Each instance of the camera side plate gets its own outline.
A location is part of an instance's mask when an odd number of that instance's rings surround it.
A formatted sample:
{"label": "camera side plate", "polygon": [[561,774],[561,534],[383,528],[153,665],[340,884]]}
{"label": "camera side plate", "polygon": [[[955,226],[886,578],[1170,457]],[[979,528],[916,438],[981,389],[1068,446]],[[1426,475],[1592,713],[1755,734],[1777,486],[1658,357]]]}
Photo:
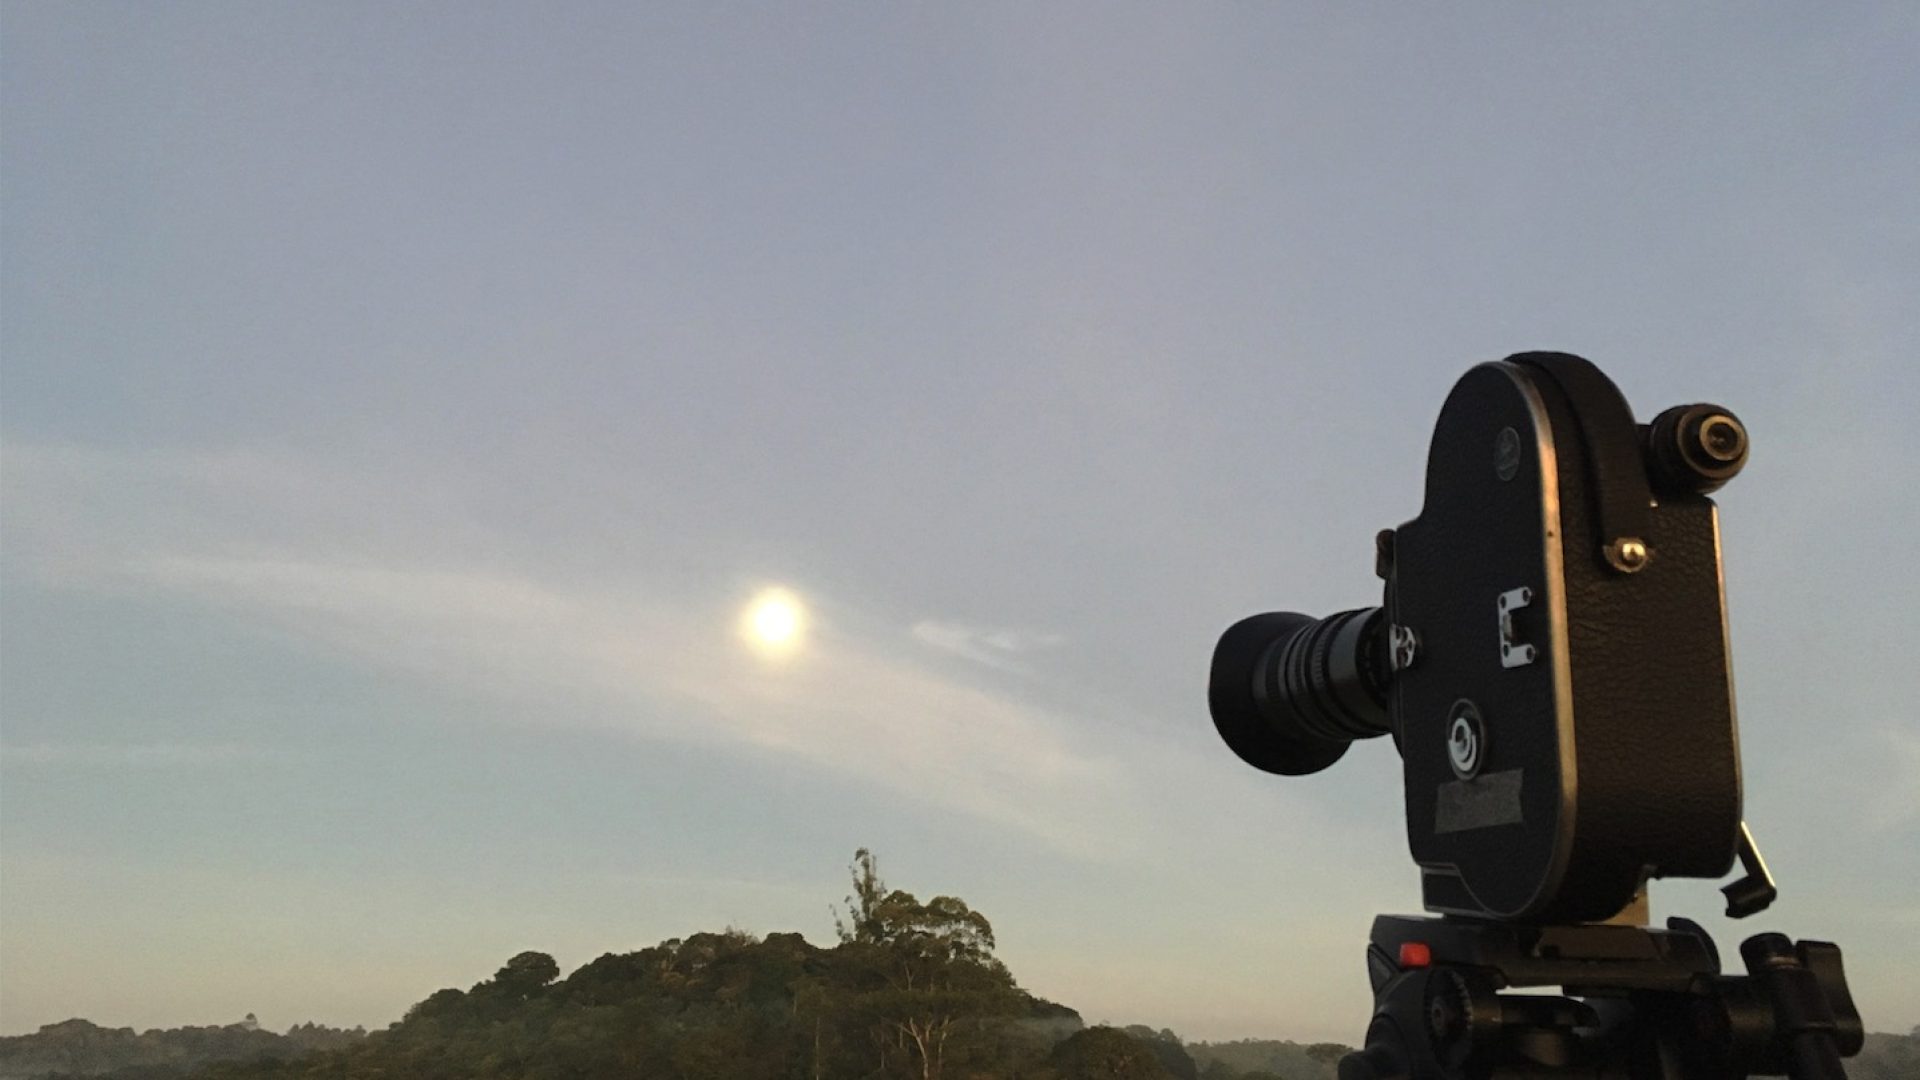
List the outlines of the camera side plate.
{"label": "camera side plate", "polygon": [[[1634,573],[1621,573],[1604,552],[1582,416],[1559,383],[1528,363],[1481,364],[1462,378],[1443,407],[1430,448],[1425,505],[1419,517],[1397,530],[1387,591],[1391,622],[1414,632],[1423,645],[1420,663],[1396,675],[1393,721],[1404,764],[1410,851],[1423,868],[1429,909],[1531,921],[1605,919],[1627,905],[1647,875],[1718,876],[1731,866],[1739,822],[1739,781],[1714,507],[1704,496],[1673,497],[1647,509],[1649,560]],[[1462,715],[1472,716],[1476,743],[1463,747]],[[1514,662],[1522,644],[1530,660]]]}

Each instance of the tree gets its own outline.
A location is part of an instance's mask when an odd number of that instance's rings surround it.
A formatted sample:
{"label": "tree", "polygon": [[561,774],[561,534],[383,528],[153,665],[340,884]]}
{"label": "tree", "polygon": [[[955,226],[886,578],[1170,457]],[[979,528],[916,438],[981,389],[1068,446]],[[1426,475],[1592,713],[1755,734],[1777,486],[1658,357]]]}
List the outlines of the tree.
{"label": "tree", "polygon": [[988,919],[956,897],[940,896],[924,903],[905,890],[889,890],[880,878],[875,857],[865,848],[857,850],[851,870],[853,888],[844,917],[835,913],[843,961],[864,974],[871,986],[855,1005],[869,1016],[884,1060],[893,1052],[917,1063],[920,1080],[937,1080],[942,1075],[952,1040],[992,1018],[1010,1015],[1022,1001],[1009,972],[992,954],[996,942]]}
{"label": "tree", "polygon": [[484,985],[511,999],[522,1000],[533,997],[558,978],[560,969],[552,956],[536,951],[526,951],[513,956],[495,974],[490,983]]}
{"label": "tree", "polygon": [[844,899],[849,908],[845,919],[836,909],[834,918],[836,932],[841,944],[879,944],[885,936],[884,928],[877,914],[888,893],[878,874],[876,857],[866,847],[856,850],[854,862],[849,868],[852,876],[854,893]]}
{"label": "tree", "polygon": [[1354,1048],[1338,1043],[1315,1043],[1306,1047],[1306,1055],[1316,1061],[1331,1066],[1336,1066],[1340,1059],[1350,1053],[1354,1052]]}
{"label": "tree", "polygon": [[1154,1030],[1143,1025],[1129,1025],[1124,1031],[1149,1049],[1167,1073],[1177,1080],[1199,1080],[1198,1067],[1177,1035],[1169,1029]]}
{"label": "tree", "polygon": [[1097,1026],[1085,1029],[1062,1041],[1054,1050],[1050,1062],[1063,1080],[1169,1080],[1171,1075],[1148,1044],[1112,1027]]}
{"label": "tree", "polygon": [[403,1017],[403,1023],[408,1023],[441,1017],[447,1017],[456,1015],[468,997],[465,993],[455,988],[446,988],[435,992],[409,1009]]}

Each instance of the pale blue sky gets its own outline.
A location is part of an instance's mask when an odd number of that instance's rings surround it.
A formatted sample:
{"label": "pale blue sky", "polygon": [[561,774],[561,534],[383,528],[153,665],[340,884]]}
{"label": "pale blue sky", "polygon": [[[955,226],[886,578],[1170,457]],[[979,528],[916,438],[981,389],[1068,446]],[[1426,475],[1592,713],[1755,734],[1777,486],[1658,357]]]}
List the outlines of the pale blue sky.
{"label": "pale blue sky", "polygon": [[[1417,514],[1426,438],[1449,384],[1471,364],[1527,348],[1567,348],[1598,360],[1645,417],[1679,401],[1720,400],[1755,431],[1754,464],[1722,497],[1750,818],[1784,890],[1756,927],[1711,923],[1724,947],[1761,927],[1841,941],[1870,1026],[1903,1031],[1920,1019],[1920,670],[1914,666],[1920,339],[1920,18],[1911,6],[1360,7],[1353,5],[422,5],[8,4],[0,12],[0,554],[0,1032],[82,1015],[106,1024],[386,1022],[439,986],[472,984],[521,948],[551,950],[564,966],[724,924],[825,938],[853,848],[873,846],[895,885],[961,895],[987,912],[1021,981],[1098,1019],[1169,1026],[1191,1037],[1359,1038],[1369,1008],[1360,952],[1374,911],[1418,909],[1392,748],[1376,743],[1308,780],[1260,777],[1219,747],[1203,709],[1206,656],[1219,629],[1253,610],[1372,604],[1371,535]],[[817,625],[800,656],[770,668],[735,639],[738,608],[767,583],[806,597]],[[1662,885],[1658,913],[1714,914],[1705,882]]]}

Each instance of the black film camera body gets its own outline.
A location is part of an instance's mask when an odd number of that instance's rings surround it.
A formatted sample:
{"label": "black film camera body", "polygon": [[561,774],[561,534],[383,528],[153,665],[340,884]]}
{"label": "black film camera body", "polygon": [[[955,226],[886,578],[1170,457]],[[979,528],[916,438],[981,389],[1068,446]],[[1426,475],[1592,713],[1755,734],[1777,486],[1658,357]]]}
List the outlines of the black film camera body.
{"label": "black film camera body", "polygon": [[[1709,494],[1739,472],[1748,454],[1748,433],[1730,411],[1708,404],[1676,406],[1641,426],[1612,382],[1587,360],[1561,353],[1526,353],[1470,369],[1444,403],[1431,443],[1421,516],[1378,537],[1376,568],[1385,585],[1384,605],[1317,619],[1287,612],[1255,616],[1230,627],[1215,650],[1208,700],[1218,733],[1244,761],[1271,772],[1298,775],[1326,768],[1356,739],[1391,733],[1403,762],[1409,849],[1422,874],[1424,905],[1446,920],[1380,919],[1370,954],[1381,1026],[1400,976],[1411,935],[1449,943],[1454,955],[1417,964],[1484,972],[1500,956],[1497,986],[1597,980],[1616,998],[1641,981],[1679,995],[1663,1009],[1710,1007],[1713,1050],[1695,1069],[1658,1075],[1728,1075],[1776,1064],[1804,1075],[1841,1075],[1800,1066],[1775,1026],[1738,1002],[1767,999],[1769,983],[1722,979],[1711,941],[1691,923],[1670,932],[1644,930],[1646,881],[1659,877],[1721,878],[1740,860],[1747,874],[1724,890],[1735,918],[1766,908],[1776,894],[1744,824],[1717,514]],[[1420,1003],[1433,1030],[1399,1038],[1412,1076],[1476,1075],[1521,1035],[1482,1028],[1477,1058],[1439,1027],[1439,1014],[1471,1014],[1434,1005],[1430,985]],[[1804,942],[1820,954],[1793,978],[1795,999],[1821,1015],[1810,1029],[1848,1053],[1858,1049],[1859,1031],[1833,946]],[[1674,1040],[1672,1019],[1609,1025],[1576,1009],[1561,1016],[1566,1041],[1559,1051],[1535,1037],[1528,1068],[1604,1059],[1607,1043]]]}

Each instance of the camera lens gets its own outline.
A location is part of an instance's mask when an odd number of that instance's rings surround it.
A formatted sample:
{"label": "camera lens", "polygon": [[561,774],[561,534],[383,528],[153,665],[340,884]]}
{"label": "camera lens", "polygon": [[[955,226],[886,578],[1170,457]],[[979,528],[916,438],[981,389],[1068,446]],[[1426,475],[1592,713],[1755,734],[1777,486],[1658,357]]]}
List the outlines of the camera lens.
{"label": "camera lens", "polygon": [[1352,740],[1384,734],[1388,729],[1385,686],[1388,678],[1381,635],[1381,608],[1346,611],[1320,620],[1296,613],[1271,613],[1244,619],[1224,632],[1214,652],[1209,691],[1210,710],[1219,735],[1244,761],[1266,771],[1299,776],[1325,768],[1341,757]]}

